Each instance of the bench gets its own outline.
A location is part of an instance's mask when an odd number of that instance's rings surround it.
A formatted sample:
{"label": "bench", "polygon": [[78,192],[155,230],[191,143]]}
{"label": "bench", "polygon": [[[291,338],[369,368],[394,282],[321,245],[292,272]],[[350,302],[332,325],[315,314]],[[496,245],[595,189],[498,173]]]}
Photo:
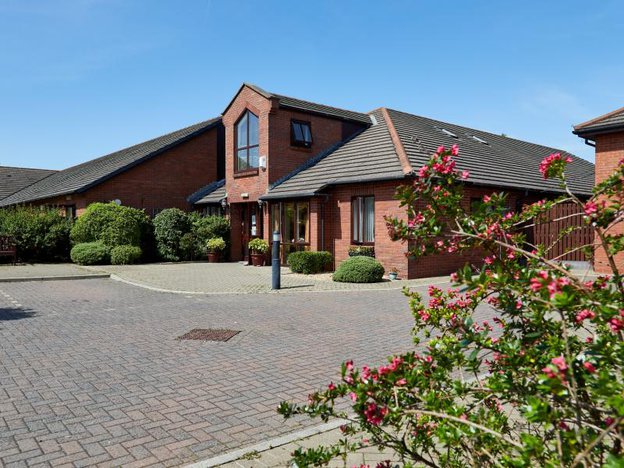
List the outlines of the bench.
{"label": "bench", "polygon": [[15,264],[17,260],[17,251],[15,242],[13,237],[7,236],[0,236],[0,257],[4,256],[13,258],[12,259],[13,264]]}

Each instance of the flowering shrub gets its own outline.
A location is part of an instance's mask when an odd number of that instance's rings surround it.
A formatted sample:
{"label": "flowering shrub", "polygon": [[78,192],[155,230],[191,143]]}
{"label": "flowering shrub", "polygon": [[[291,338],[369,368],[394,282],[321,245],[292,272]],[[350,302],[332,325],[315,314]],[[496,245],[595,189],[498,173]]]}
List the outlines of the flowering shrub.
{"label": "flowering shrub", "polygon": [[[341,380],[310,396],[306,405],[283,402],[278,410],[286,417],[303,413],[326,420],[334,416],[348,420],[342,428],[345,438],[333,446],[295,452],[295,461],[301,466],[326,464],[332,457],[369,445],[391,450],[403,460],[404,466],[455,467],[596,466],[623,467],[624,417],[624,285],[613,256],[623,250],[623,236],[608,230],[621,217],[624,167],[594,189],[594,196],[584,203],[568,190],[563,172],[570,160],[555,154],[545,158],[539,168],[545,177],[559,179],[565,194],[557,199],[535,203],[516,213],[506,211],[504,193],[484,197],[479,208],[468,214],[462,207],[462,181],[470,175],[456,170],[454,157],[460,156],[456,146],[448,150],[441,146],[422,169],[413,185],[401,188],[397,194],[407,212],[407,220],[386,219],[392,238],[409,242],[412,256],[480,249],[486,256],[483,266],[466,266],[451,276],[454,287],[445,291],[431,285],[426,298],[416,292],[405,291],[415,320],[414,341],[418,350],[389,358],[387,365],[356,368],[352,360],[343,363]],[[520,228],[563,201],[575,203],[595,230],[598,247],[606,251],[614,274],[582,281],[558,262],[547,259],[547,246],[529,245]],[[495,311],[492,321],[484,321],[476,311],[489,307]],[[352,407],[350,411],[341,410],[345,401]]]}

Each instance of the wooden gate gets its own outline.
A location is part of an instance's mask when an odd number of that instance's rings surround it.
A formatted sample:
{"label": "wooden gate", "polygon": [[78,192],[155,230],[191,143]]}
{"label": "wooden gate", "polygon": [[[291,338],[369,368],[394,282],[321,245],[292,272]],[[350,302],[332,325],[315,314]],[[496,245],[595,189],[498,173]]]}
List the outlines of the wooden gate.
{"label": "wooden gate", "polygon": [[[588,261],[582,250],[575,250],[582,246],[593,244],[593,232],[592,227],[584,223],[582,210],[575,203],[563,203],[556,205],[537,219],[535,224],[527,234],[529,242],[535,245],[541,244],[547,247],[552,246],[547,255],[547,259],[556,259],[560,261]],[[572,231],[562,235],[567,229]]]}

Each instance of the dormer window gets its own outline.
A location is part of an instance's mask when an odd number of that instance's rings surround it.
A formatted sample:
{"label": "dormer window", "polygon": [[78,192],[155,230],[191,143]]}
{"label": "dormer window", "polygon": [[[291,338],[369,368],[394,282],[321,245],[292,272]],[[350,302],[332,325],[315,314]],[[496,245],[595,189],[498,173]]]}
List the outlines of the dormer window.
{"label": "dormer window", "polygon": [[236,124],[236,157],[235,168],[237,172],[253,169],[257,169],[259,165],[259,121],[258,116],[247,110]]}
{"label": "dormer window", "polygon": [[312,143],[311,126],[310,122],[301,121],[295,120],[291,120],[291,144],[294,146],[306,147],[307,148],[311,147]]}

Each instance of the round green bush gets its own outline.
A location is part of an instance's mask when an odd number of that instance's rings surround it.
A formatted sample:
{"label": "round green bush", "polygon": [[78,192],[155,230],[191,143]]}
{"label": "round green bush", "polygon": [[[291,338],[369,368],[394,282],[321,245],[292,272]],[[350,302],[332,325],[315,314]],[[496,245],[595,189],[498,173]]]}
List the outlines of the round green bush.
{"label": "round green bush", "polygon": [[206,216],[204,217],[192,214],[193,231],[199,239],[205,242],[213,238],[221,238],[225,240],[230,239],[230,220],[222,216]]}
{"label": "round green bush", "polygon": [[191,217],[183,211],[177,208],[170,208],[162,211],[154,218],[153,223],[157,249],[159,254],[164,260],[171,261],[179,261],[188,254],[187,250],[190,244],[190,239],[186,238],[181,246],[182,239],[185,234],[191,233],[192,227]]}
{"label": "round green bush", "polygon": [[287,262],[292,272],[306,274],[313,274],[323,272],[327,266],[331,264],[332,260],[332,256],[331,253],[324,251],[317,252],[305,251],[294,252],[289,255],[287,259]]}
{"label": "round green bush", "polygon": [[112,203],[94,203],[89,205],[84,212],[76,221],[71,231],[71,239],[75,244],[100,241],[111,248],[120,245],[134,245],[139,246],[149,244],[152,230],[150,218],[141,210],[125,206],[122,206]]}
{"label": "round green bush", "polygon": [[364,256],[356,256],[348,259],[341,263],[333,276],[333,280],[338,282],[359,283],[372,283],[381,281],[385,271],[382,265],[373,258]]}
{"label": "round green bush", "polygon": [[120,245],[112,249],[110,253],[110,260],[113,265],[125,265],[138,263],[142,255],[142,251],[140,247],[132,245]]}
{"label": "round green bush", "polygon": [[96,242],[80,243],[76,245],[71,249],[70,256],[73,262],[82,265],[96,265],[109,263],[110,259],[110,250],[104,243],[97,241]]}

